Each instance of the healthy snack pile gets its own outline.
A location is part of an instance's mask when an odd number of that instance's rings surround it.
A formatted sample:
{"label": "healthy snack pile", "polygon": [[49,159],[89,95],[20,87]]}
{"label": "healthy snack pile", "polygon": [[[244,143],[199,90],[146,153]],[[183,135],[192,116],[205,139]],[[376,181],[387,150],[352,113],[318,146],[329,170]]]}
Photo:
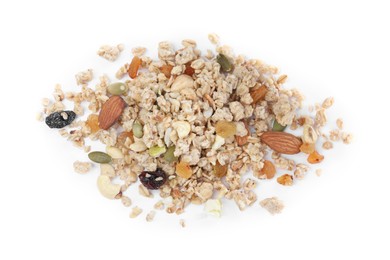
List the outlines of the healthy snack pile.
{"label": "healthy snack pile", "polygon": [[[311,165],[321,163],[324,159],[323,151],[333,149],[333,143],[341,140],[345,143],[351,143],[352,135],[343,131],[343,120],[337,119],[337,128],[326,134],[322,129],[327,123],[326,110],[332,106],[334,99],[329,97],[322,103],[310,108],[308,113],[302,113],[303,96],[295,89],[283,89],[287,76],[279,75],[276,67],[267,65],[258,59],[247,59],[241,55],[236,56],[228,46],[220,45],[217,35],[209,35],[210,41],[216,45],[216,53],[209,50],[203,56],[193,40],[182,40],[182,48],[176,49],[168,42],[160,42],[158,46],[158,61],[145,55],[146,49],[141,47],[133,49],[133,57],[129,57],[129,62],[120,67],[115,77],[100,76],[100,83],[95,86],[88,86],[93,77],[92,69],[76,74],[76,81],[80,88],[79,92],[63,92],[58,84],[55,89],[54,100],[43,99],[45,122],[51,128],[60,128],[59,134],[87,152],[89,160],[100,165],[101,173],[98,177],[97,186],[102,195],[109,199],[120,199],[125,207],[132,206],[132,200],[125,195],[126,190],[137,188],[142,196],[151,197],[154,189],[164,199],[156,202],[154,209],[181,215],[189,204],[203,204],[208,213],[219,216],[221,213],[223,198],[234,201],[241,211],[252,205],[259,199],[254,190],[257,183],[271,179],[281,185],[290,186],[307,174]],[[124,45],[112,46],[104,45],[97,54],[112,62],[120,55]],[[277,197],[262,199],[258,204],[273,214],[280,213],[284,206]],[[107,146],[105,151],[90,151],[91,147],[85,144],[85,139],[98,140]],[[91,162],[75,161],[74,168],[77,173],[87,173],[91,167]],[[131,212],[130,217],[136,217],[144,211],[136,205]],[[64,99],[74,103],[73,110],[65,109]],[[152,221],[157,211],[147,212],[146,221]],[[284,156],[305,154],[306,161],[296,161],[295,156]],[[120,180],[123,184],[113,184],[115,178]]]}

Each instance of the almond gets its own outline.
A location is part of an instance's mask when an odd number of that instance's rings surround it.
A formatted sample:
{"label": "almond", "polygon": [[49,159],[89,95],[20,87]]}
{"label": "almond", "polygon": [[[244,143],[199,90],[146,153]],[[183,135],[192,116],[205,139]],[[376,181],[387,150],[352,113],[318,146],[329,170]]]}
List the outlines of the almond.
{"label": "almond", "polygon": [[300,148],[302,144],[302,143],[301,139],[291,134],[283,132],[272,132],[268,131],[270,132],[264,132],[261,137],[261,141],[267,145],[273,150],[279,153],[286,154],[296,154],[300,152]]}
{"label": "almond", "polygon": [[253,100],[252,104],[255,104],[264,99],[268,91],[267,87],[264,85],[262,85],[262,86],[258,88],[251,91],[250,90],[250,94]]}
{"label": "almond", "polygon": [[122,114],[124,109],[126,105],[125,101],[119,96],[111,96],[103,105],[98,118],[99,126],[102,129],[106,130],[116,123],[116,122]]}

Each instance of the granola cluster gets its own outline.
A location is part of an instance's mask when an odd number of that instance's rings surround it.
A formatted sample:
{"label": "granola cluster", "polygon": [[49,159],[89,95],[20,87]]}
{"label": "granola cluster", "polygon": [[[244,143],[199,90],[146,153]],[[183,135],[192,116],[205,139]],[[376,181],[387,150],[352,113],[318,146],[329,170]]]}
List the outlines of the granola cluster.
{"label": "granola cluster", "polygon": [[[43,99],[44,115],[65,110],[64,99],[74,103],[73,110],[78,117],[68,127],[60,129],[60,134],[88,153],[92,148],[85,144],[85,139],[98,140],[107,146],[107,154],[113,159],[108,163],[101,164],[101,174],[121,180],[122,184],[111,197],[120,198],[125,206],[130,206],[132,202],[123,193],[136,182],[141,195],[147,197],[154,197],[149,187],[157,188],[159,196],[165,200],[156,203],[155,209],[180,214],[190,204],[205,204],[208,212],[219,216],[222,207],[221,198],[233,200],[241,211],[257,202],[256,182],[277,177],[277,182],[283,185],[293,185],[296,179],[303,179],[310,169],[309,165],[322,161],[323,157],[316,151],[322,146],[324,150],[333,149],[333,143],[341,140],[345,143],[350,143],[353,136],[343,131],[343,120],[337,119],[337,128],[325,134],[322,129],[327,123],[326,110],[332,106],[334,99],[329,98],[309,110],[313,113],[301,114],[303,97],[298,90],[282,88],[288,76],[279,74],[277,68],[256,59],[248,59],[241,55],[235,55],[230,47],[220,44],[217,35],[210,35],[209,39],[216,47],[216,54],[209,49],[204,56],[194,40],[184,40],[181,48],[177,49],[169,42],[160,42],[158,46],[158,60],[146,56],[146,49],[141,47],[133,49],[134,60],[119,67],[116,79],[100,76],[100,82],[94,87],[88,85],[93,77],[92,69],[76,74],[77,84],[81,86],[81,91],[64,93],[58,84],[55,88],[53,100]],[[308,154],[308,164],[298,162],[270,149],[261,139],[262,133],[270,131],[293,131],[302,142],[298,150]],[[119,92],[126,105],[115,124],[107,129],[101,129],[101,120],[108,117],[100,114],[104,105],[114,93],[112,89]],[[114,61],[123,49],[122,45],[112,47],[105,45],[97,53],[108,61]],[[260,205],[272,213],[278,213],[284,208],[281,201],[274,197],[262,201]],[[91,168],[90,163],[75,162],[74,167],[76,172],[85,173]],[[137,206],[132,209],[130,217],[137,217],[143,210]],[[156,212],[151,210],[146,217],[147,221],[152,221]],[[138,179],[141,174],[146,181],[155,181],[147,185]],[[165,178],[152,175],[155,171],[163,172]],[[249,170],[253,174],[248,178],[243,177]],[[80,119],[86,111],[88,115],[86,120]],[[268,153],[271,160],[264,160]]]}

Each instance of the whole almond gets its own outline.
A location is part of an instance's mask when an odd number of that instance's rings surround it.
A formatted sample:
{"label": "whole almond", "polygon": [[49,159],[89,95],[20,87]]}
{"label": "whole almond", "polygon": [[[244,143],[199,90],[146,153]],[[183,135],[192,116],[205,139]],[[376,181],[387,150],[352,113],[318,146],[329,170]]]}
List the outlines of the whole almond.
{"label": "whole almond", "polygon": [[300,148],[302,144],[302,143],[301,139],[291,134],[283,132],[274,132],[268,131],[270,132],[264,132],[261,137],[261,141],[267,145],[273,150],[279,153],[286,154],[296,154],[300,152]]}
{"label": "whole almond", "polygon": [[124,109],[126,105],[125,101],[119,96],[111,96],[103,105],[98,118],[99,126],[102,129],[106,130],[116,123],[116,122],[119,118],[123,112]]}

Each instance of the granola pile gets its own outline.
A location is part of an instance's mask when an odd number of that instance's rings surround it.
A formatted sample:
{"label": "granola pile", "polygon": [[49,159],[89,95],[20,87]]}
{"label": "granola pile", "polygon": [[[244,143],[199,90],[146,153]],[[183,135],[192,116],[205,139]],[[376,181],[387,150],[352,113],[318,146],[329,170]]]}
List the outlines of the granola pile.
{"label": "granola pile", "polygon": [[[116,78],[103,75],[96,86],[88,86],[94,75],[91,69],[76,74],[76,82],[82,90],[76,92],[64,92],[58,84],[53,94],[55,100],[43,99],[43,112],[47,125],[52,128],[60,128],[59,133],[87,153],[91,161],[99,164],[101,172],[97,182],[99,191],[108,199],[120,199],[125,207],[132,206],[132,200],[125,195],[127,190],[137,188],[142,195],[149,197],[156,189],[162,199],[156,202],[154,209],[179,214],[190,204],[203,204],[208,213],[219,216],[221,212],[223,199],[233,200],[241,211],[257,202],[256,183],[268,179],[272,179],[282,185],[292,186],[296,180],[304,178],[310,169],[309,165],[320,163],[325,158],[318,150],[333,149],[333,143],[341,140],[346,144],[351,142],[352,135],[343,131],[343,119],[337,119],[337,128],[326,134],[322,129],[327,123],[326,111],[334,102],[333,98],[328,98],[322,103],[309,108],[309,113],[303,113],[303,97],[297,89],[284,89],[283,85],[287,79],[287,75],[279,75],[278,69],[257,59],[248,59],[241,55],[235,55],[230,47],[220,44],[217,36],[213,34],[208,37],[216,48],[215,52],[208,50],[203,56],[194,40],[183,40],[181,49],[175,49],[170,42],[159,42],[157,61],[145,55],[147,49],[140,47],[132,49],[133,56],[130,62],[119,67]],[[104,45],[97,53],[102,57],[113,63],[123,49],[124,45],[112,46]],[[282,212],[284,205],[277,197],[263,199],[259,205],[273,214]],[[85,143],[85,139],[97,140],[106,145],[106,151],[94,151]],[[77,173],[86,173],[90,171],[92,163],[76,161],[73,166]],[[307,161],[300,162],[286,155],[306,154]],[[130,217],[136,217],[144,211],[138,205],[131,210]],[[64,99],[73,102],[73,110],[65,110]],[[152,221],[157,211],[151,210],[146,216],[146,221]],[[122,184],[113,184],[114,179],[120,180]],[[37,117],[43,120],[42,112]],[[318,175],[322,170],[316,169]]]}

